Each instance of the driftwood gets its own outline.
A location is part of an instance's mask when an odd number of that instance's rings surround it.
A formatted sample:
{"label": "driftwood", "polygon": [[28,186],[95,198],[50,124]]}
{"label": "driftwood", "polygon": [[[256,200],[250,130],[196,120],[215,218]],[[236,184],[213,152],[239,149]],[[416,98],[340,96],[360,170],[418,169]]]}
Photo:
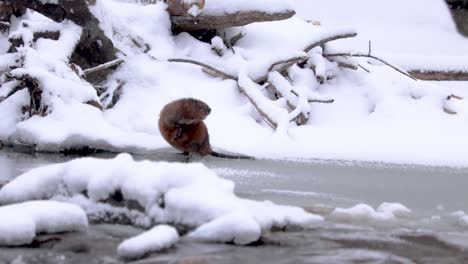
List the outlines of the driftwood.
{"label": "driftwood", "polygon": [[[48,17],[57,22],[61,22],[65,19],[69,19],[79,26],[83,27],[83,32],[80,40],[71,57],[71,62],[79,65],[82,69],[95,67],[104,63],[117,59],[115,55],[116,51],[111,40],[107,38],[102,30],[99,26],[99,22],[97,18],[93,16],[89,10],[88,5],[95,3],[91,0],[57,0],[58,4],[51,4],[46,1],[32,0],[5,0],[4,3],[12,10],[24,10],[27,8],[34,10]],[[102,71],[97,75],[90,75],[86,77],[91,82],[98,82],[104,80],[107,75],[111,70],[106,71]]]}
{"label": "driftwood", "polygon": [[211,15],[206,15],[202,14],[196,17],[188,16],[190,15],[180,16],[172,16],[171,20],[173,27],[176,31],[194,31],[201,30],[220,29],[238,26],[242,26],[256,22],[260,22],[284,20],[290,18],[295,15],[295,11],[291,10],[284,11],[286,12],[268,13],[259,11],[239,12],[231,14],[225,14],[217,16]]}

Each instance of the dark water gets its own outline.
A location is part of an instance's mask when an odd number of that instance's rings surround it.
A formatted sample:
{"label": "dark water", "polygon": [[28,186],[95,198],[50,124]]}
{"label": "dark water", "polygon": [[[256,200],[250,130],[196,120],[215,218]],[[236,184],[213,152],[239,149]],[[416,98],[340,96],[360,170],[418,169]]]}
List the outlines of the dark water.
{"label": "dark water", "polygon": [[[411,216],[385,224],[371,222],[339,221],[329,219],[312,230],[293,230],[286,232],[273,232],[265,235],[258,245],[246,247],[228,245],[196,243],[192,241],[182,241],[176,247],[159,254],[152,255],[137,263],[468,263],[468,226],[461,225],[450,214],[461,209],[468,213],[468,169],[359,163],[355,162],[323,161],[313,161],[229,160],[213,158],[199,160],[222,176],[235,182],[238,195],[251,199],[271,200],[277,203],[301,206],[326,215],[332,208],[339,207],[347,208],[362,203],[375,207],[384,202],[398,202],[412,210]],[[26,263],[117,263],[121,261],[115,255],[115,249],[120,241],[141,231],[130,227],[100,225],[91,227],[87,234],[60,234],[60,241],[47,242],[34,249],[0,249],[0,262]],[[0,182],[9,181],[23,172],[38,166],[69,160],[73,158],[60,155],[33,155],[16,153],[6,149],[0,151]],[[182,161],[184,158],[170,151],[150,155],[135,156],[135,159]],[[100,157],[107,158],[114,156],[107,154]]]}

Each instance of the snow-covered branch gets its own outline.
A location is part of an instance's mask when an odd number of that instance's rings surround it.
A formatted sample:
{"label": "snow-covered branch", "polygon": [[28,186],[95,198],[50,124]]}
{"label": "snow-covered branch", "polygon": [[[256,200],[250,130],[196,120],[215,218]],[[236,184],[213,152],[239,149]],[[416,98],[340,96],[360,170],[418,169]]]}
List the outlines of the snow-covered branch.
{"label": "snow-covered branch", "polygon": [[358,36],[356,32],[343,32],[345,33],[341,33],[337,34],[333,33],[332,34],[321,39],[307,46],[304,50],[305,52],[309,52],[311,50],[316,47],[323,46],[325,43],[340,39],[350,38]]}

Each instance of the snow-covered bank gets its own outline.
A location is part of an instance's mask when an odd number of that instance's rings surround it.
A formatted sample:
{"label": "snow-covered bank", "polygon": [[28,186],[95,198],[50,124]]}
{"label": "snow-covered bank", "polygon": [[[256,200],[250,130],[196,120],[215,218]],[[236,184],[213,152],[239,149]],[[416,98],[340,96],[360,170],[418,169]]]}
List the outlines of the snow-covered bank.
{"label": "snow-covered bank", "polygon": [[[24,49],[28,60],[26,68],[36,72],[51,93],[49,113],[46,117],[36,116],[26,120],[22,108],[29,100],[27,92],[22,90],[0,103],[0,140],[33,144],[39,150],[57,150],[73,146],[88,146],[110,150],[142,152],[155,151],[168,146],[159,133],[157,123],[159,112],[166,103],[182,97],[193,97],[203,100],[213,109],[206,121],[213,147],[262,158],[289,159],[328,159],[378,161],[397,163],[415,163],[429,165],[468,166],[468,143],[466,139],[468,108],[468,90],[460,88],[449,88],[423,82],[415,82],[383,65],[363,59],[356,60],[372,73],[342,69],[332,62],[320,63],[317,69],[331,79],[319,84],[311,68],[292,67],[289,72],[291,88],[302,91],[307,97],[323,97],[336,99],[333,104],[310,104],[303,108],[310,110],[310,119],[302,127],[286,121],[280,132],[275,132],[265,123],[245,96],[240,93],[236,81],[214,78],[204,73],[197,66],[166,62],[167,58],[191,58],[214,66],[234,76],[239,76],[240,72],[253,79],[263,76],[273,62],[297,56],[315,57],[321,50],[315,49],[306,54],[304,48],[329,33],[350,32],[350,27],[367,36],[365,29],[361,32],[361,23],[352,24],[342,17],[336,16],[333,23],[324,18],[320,27],[296,17],[285,21],[255,24],[226,30],[226,36],[233,36],[242,30],[246,35],[234,46],[235,54],[228,50],[220,57],[212,49],[212,45],[201,42],[186,33],[173,36],[170,30],[170,21],[164,4],[141,5],[111,0],[99,0],[92,11],[99,18],[103,29],[116,46],[126,54],[125,61],[103,86],[109,89],[99,98],[104,105],[108,102],[111,92],[121,87],[120,99],[113,108],[102,111],[82,102],[99,99],[90,85],[77,78],[75,74],[64,67],[63,56],[48,58],[58,46],[66,44],[67,39],[51,40],[39,40],[36,46]],[[441,5],[434,2],[430,9],[432,16],[403,20],[397,23],[383,22],[386,26],[406,30],[404,36],[424,30],[411,26],[420,21],[432,21],[427,26],[426,22],[419,24],[438,29],[450,40],[458,37],[446,11],[441,21],[434,21],[434,10]],[[297,7],[300,15],[313,16],[317,10],[325,12],[328,4],[315,1]],[[341,40],[326,46],[334,51],[347,51],[356,49],[348,40]],[[131,41],[129,36],[149,45],[152,49],[146,54]],[[429,51],[433,45],[425,45],[426,39],[414,40],[410,47],[425,46],[420,50]],[[51,22],[35,13],[29,13],[21,19]],[[370,38],[375,39],[373,50],[378,54],[381,41],[379,35],[370,34]],[[63,22],[55,27],[79,31],[72,23]],[[448,46],[447,50],[463,49],[463,40],[457,39],[452,49]],[[284,107],[287,103],[283,99],[272,102],[273,106]],[[466,98],[447,101],[447,97],[452,94]],[[42,69],[42,59],[48,62],[48,71]],[[423,56],[415,49],[407,49],[408,53]],[[265,87],[256,86],[258,94],[265,93]],[[281,114],[274,118],[284,120],[289,116]],[[445,43],[439,43],[438,50],[445,50]],[[452,116],[443,109],[458,113]]]}
{"label": "snow-covered bank", "polygon": [[[79,204],[87,213],[89,217],[104,220],[123,218],[128,219],[133,224],[149,228],[157,224],[166,224],[193,230],[187,235],[193,239],[217,242],[232,242],[242,245],[257,241],[263,233],[272,229],[293,226],[307,228],[322,220],[322,217],[307,213],[302,208],[276,205],[268,201],[260,202],[239,198],[234,194],[234,183],[221,178],[202,164],[185,164],[145,161],[135,162],[129,154],[122,154],[113,159],[108,160],[91,158],[83,158],[64,163],[37,168],[25,173],[0,189],[0,204],[8,204],[39,199],[50,199]],[[124,255],[138,255],[140,251],[134,251],[133,242],[128,242],[122,249]],[[163,248],[170,242],[158,241],[148,244],[149,248]],[[174,236],[170,235],[168,239],[172,241]],[[147,241],[144,236],[140,239]]]}

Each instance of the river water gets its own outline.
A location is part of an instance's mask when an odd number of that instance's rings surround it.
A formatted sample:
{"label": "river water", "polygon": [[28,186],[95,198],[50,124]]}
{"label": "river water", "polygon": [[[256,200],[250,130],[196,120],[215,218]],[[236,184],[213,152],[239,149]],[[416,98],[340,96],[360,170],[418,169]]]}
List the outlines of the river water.
{"label": "river water", "polygon": [[[348,208],[360,203],[365,203],[375,208],[383,202],[394,202],[403,204],[413,212],[407,217],[392,222],[352,221],[328,219],[312,230],[294,230],[266,234],[259,245],[246,247],[227,245],[195,243],[190,241],[183,241],[175,248],[159,254],[152,255],[137,263],[468,263],[468,225],[464,225],[452,214],[457,211],[468,212],[468,168],[433,167],[338,161],[309,160],[305,161],[239,160],[228,160],[209,157],[201,161],[220,175],[236,183],[236,192],[239,196],[259,200],[270,200],[276,203],[299,206],[326,216],[334,207]],[[28,263],[116,263],[121,261],[115,257],[115,249],[118,242],[134,233],[142,231],[122,226],[96,225],[85,235],[64,235],[60,243],[37,249],[0,249],[0,261],[22,261]],[[5,149],[0,151],[0,182],[5,182],[34,167],[73,159],[62,155],[22,154]],[[179,161],[183,158],[169,150],[152,155],[135,156],[136,159]],[[67,243],[75,244],[78,240],[86,250],[78,250],[73,246],[66,247]],[[98,247],[93,246],[93,241],[100,241]],[[100,157],[113,157],[108,153]]]}

